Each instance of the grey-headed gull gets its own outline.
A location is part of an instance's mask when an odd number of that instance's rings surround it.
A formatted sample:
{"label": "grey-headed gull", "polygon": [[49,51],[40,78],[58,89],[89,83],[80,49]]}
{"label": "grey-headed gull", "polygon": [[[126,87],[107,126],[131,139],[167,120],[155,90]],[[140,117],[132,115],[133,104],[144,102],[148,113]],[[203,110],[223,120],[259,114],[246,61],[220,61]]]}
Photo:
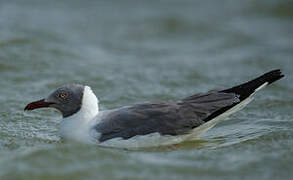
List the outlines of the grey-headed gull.
{"label": "grey-headed gull", "polygon": [[259,90],[272,83],[284,77],[280,70],[274,70],[246,83],[228,89],[220,90],[215,90],[204,93],[196,94],[186,98],[175,101],[165,101],[142,103],[110,110],[99,111],[98,100],[89,86],[76,84],[66,85],[59,88],[44,99],[30,103],[25,108],[25,110],[31,110],[39,108],[50,107],[57,109],[62,113],[63,118],[60,124],[60,130],[62,138],[88,143],[98,144],[102,146],[107,146],[129,148],[151,147],[177,144],[184,141],[190,141],[198,139],[204,133],[226,117],[244,107],[253,99],[253,95]]}

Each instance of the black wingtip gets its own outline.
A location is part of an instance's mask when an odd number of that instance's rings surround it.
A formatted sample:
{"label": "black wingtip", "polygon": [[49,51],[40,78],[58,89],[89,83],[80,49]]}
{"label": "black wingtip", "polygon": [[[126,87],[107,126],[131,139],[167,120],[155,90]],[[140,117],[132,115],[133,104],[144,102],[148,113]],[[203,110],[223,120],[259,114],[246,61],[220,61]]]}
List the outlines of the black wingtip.
{"label": "black wingtip", "polygon": [[267,73],[260,77],[262,77],[266,79],[268,83],[269,84],[270,84],[286,76],[284,75],[283,75],[281,70],[279,69],[275,69],[277,70],[273,70]]}
{"label": "black wingtip", "polygon": [[271,84],[276,81],[284,77],[280,69],[276,69],[268,72],[262,75],[257,78],[250,81],[237,86],[233,87],[229,89],[224,90],[221,92],[230,93],[234,93],[238,95],[240,95],[240,99],[242,100],[246,98],[250,95],[255,92],[255,90],[261,86],[266,83]]}
{"label": "black wingtip", "polygon": [[[283,75],[280,69],[276,69],[268,72],[262,75],[257,78],[250,81],[234,87],[222,91],[220,92],[229,93],[233,93],[240,96],[239,97],[240,101],[242,101],[249,97],[252,93],[254,93],[256,89],[260,87],[266,83],[271,84],[276,81],[286,76],[284,75]],[[230,106],[224,107],[213,113],[205,119],[203,120],[206,122],[207,122],[221,114],[225,112],[231,108],[238,104],[239,103],[235,103],[235,104]]]}

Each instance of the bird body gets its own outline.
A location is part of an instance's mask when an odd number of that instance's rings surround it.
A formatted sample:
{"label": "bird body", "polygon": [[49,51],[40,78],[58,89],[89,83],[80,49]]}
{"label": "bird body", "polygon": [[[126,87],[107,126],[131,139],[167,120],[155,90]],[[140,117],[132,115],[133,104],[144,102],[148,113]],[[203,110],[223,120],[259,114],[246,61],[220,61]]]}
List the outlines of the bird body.
{"label": "bird body", "polygon": [[233,113],[243,108],[253,99],[253,95],[259,90],[283,77],[280,70],[274,70],[246,83],[228,89],[197,94],[178,101],[162,101],[139,104],[99,112],[98,102],[97,98],[89,86],[75,85],[67,85],[60,88],[53,92],[48,98],[28,104],[24,110],[31,110],[44,107],[52,107],[58,109],[63,115],[63,119],[60,124],[60,128],[61,136],[68,139],[85,143],[91,143],[103,146],[130,148],[135,148],[161,146],[175,144],[185,141],[191,141],[199,138],[202,134]]}

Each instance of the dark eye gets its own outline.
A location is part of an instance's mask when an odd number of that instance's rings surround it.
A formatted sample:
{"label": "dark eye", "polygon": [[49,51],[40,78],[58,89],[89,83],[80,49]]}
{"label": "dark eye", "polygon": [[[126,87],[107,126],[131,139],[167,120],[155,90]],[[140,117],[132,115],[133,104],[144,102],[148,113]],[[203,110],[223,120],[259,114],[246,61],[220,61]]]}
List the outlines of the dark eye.
{"label": "dark eye", "polygon": [[58,95],[58,97],[62,99],[66,99],[67,97],[67,93],[65,92],[60,92]]}

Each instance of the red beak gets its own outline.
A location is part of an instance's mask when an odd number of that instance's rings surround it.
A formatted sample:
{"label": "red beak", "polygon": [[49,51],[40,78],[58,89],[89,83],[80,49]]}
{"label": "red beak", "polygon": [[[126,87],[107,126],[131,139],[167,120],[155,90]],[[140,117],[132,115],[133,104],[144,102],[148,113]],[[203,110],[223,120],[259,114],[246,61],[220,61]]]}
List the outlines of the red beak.
{"label": "red beak", "polygon": [[26,110],[30,111],[28,110],[33,110],[35,109],[48,107],[52,104],[55,104],[53,103],[45,102],[45,99],[41,99],[41,100],[29,103],[24,109],[26,112]]}

